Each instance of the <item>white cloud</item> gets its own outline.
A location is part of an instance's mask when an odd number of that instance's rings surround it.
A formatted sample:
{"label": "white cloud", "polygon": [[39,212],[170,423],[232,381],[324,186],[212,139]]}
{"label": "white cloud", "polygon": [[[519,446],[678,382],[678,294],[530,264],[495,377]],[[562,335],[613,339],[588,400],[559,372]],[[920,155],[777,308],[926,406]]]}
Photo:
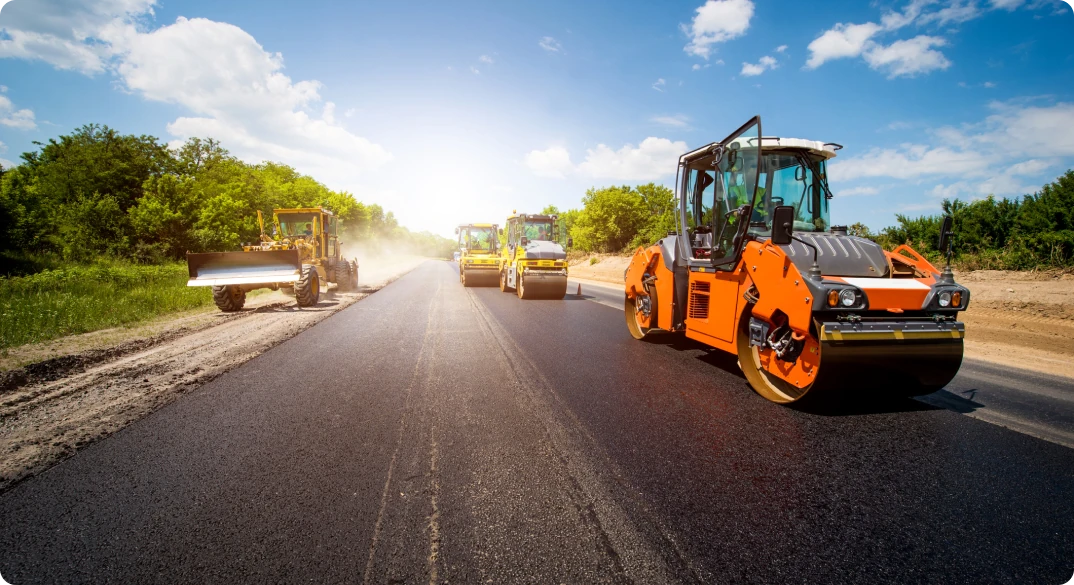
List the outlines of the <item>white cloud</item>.
{"label": "white cloud", "polygon": [[476,75],[480,75],[480,70],[476,68],[477,67],[470,65],[469,69],[472,73]]}
{"label": "white cloud", "polygon": [[1019,7],[1023,4],[1025,0],[991,0],[992,6],[997,9],[1005,9],[1011,11]]}
{"label": "white cloud", "polygon": [[636,147],[628,143],[618,150],[614,150],[603,144],[599,144],[596,148],[587,150],[586,160],[578,166],[578,171],[593,178],[627,181],[646,181],[655,180],[673,174],[679,156],[688,150],[686,143],[681,141],[673,142],[665,138],[648,137]]}
{"label": "white cloud", "polygon": [[996,83],[989,81],[983,83],[983,87],[988,88],[994,88],[996,87]]}
{"label": "white cloud", "polygon": [[7,96],[0,95],[0,125],[12,128],[24,130],[31,130],[36,128],[35,115],[30,109],[22,109],[16,110],[14,105]]}
{"label": "white cloud", "polygon": [[839,190],[833,194],[840,197],[859,196],[863,195],[868,196],[879,194],[879,189],[875,187],[865,186],[860,186],[852,188]]}
{"label": "white cloud", "polygon": [[357,114],[357,109],[355,108],[348,108],[344,113],[344,117],[346,118],[350,118]]}
{"label": "white cloud", "polygon": [[556,178],[563,178],[574,169],[571,162],[569,153],[565,148],[556,146],[543,150],[533,150],[525,156],[525,163],[537,176]]}
{"label": "white cloud", "polygon": [[897,41],[885,47],[879,45],[871,49],[864,54],[864,58],[871,68],[881,70],[887,70],[889,78],[904,76],[911,76],[939,69],[946,69],[952,64],[942,53],[931,48],[946,46],[944,38],[922,35],[910,39]]}
{"label": "white cloud", "polygon": [[830,171],[833,182],[885,177],[914,182],[949,178],[953,180],[939,183],[931,191],[938,196],[952,197],[961,193],[976,196],[992,194],[999,196],[1019,195],[1035,190],[1044,181],[1048,180],[1047,171],[1070,166],[1074,160],[1074,133],[1060,130],[1074,128],[1074,103],[1058,103],[1048,106],[1032,106],[997,102],[990,105],[994,113],[981,122],[960,127],[940,127],[929,132],[932,141],[905,143],[893,148],[874,148],[858,156],[833,162]]}
{"label": "white cloud", "polygon": [[689,118],[682,114],[677,114],[675,115],[669,115],[655,116],[650,119],[652,122],[663,125],[679,128],[689,128]]}
{"label": "white cloud", "polygon": [[982,15],[982,9],[973,1],[955,1],[950,5],[942,9],[932,13],[927,14],[921,17],[919,23],[924,24],[933,23],[937,25],[942,26],[949,24],[960,24],[974,19]]}
{"label": "white cloud", "polygon": [[495,60],[491,57],[487,55],[482,55],[479,57],[479,61],[486,64],[493,64]]}
{"label": "white cloud", "polygon": [[787,45],[781,45],[774,50],[778,53],[782,53],[785,52],[788,47]]}
{"label": "white cloud", "polygon": [[881,23],[886,30],[895,30],[904,27],[911,23],[922,13],[922,9],[927,5],[934,4],[937,0],[913,0],[905,6],[902,12],[898,12],[890,11],[881,16]]}
{"label": "white cloud", "polygon": [[777,61],[772,56],[763,56],[756,65],[744,62],[740,74],[744,76],[756,76],[761,75],[764,71],[774,69],[778,67]]}
{"label": "white cloud", "polygon": [[696,14],[691,24],[681,26],[690,39],[684,50],[689,54],[708,59],[712,52],[714,44],[728,41],[744,35],[748,29],[755,8],[752,0],[707,0],[704,5],[696,9]]}
{"label": "white cloud", "polygon": [[[76,69],[88,74],[109,70],[125,89],[148,100],[177,104],[189,113],[165,126],[168,132],[179,141],[192,137],[214,137],[234,154],[250,162],[281,161],[334,186],[353,184],[356,175],[385,164],[392,156],[382,147],[343,128],[335,119],[335,105],[320,98],[321,83],[314,81],[294,81],[283,73],[283,55],[265,51],[253,37],[237,26],[200,18],[179,18],[172,24],[147,31],[137,25],[138,18],[151,14],[152,0],[100,0],[89,6],[70,0],[41,0],[33,4],[41,17],[5,18],[5,33],[12,39],[46,37],[56,46],[78,45],[71,51],[45,50],[27,54],[25,42],[18,51],[0,41],[0,56],[45,60],[58,68]],[[82,54],[92,54],[93,59],[74,59]]]}
{"label": "white cloud", "polygon": [[664,87],[666,86],[666,82],[663,78],[659,78],[657,81],[652,84],[652,88],[660,92],[664,92]]}
{"label": "white cloud", "polygon": [[525,163],[537,176],[563,178],[570,174],[577,174],[588,178],[621,181],[652,181],[674,174],[678,157],[688,149],[685,142],[653,137],[648,137],[636,146],[628,143],[616,151],[602,143],[587,151],[585,160],[576,166],[571,163],[569,153],[565,148],[557,146],[542,150],[533,150],[525,156]]}
{"label": "white cloud", "polygon": [[5,34],[0,36],[0,58],[10,57],[44,61],[59,69],[74,70],[88,74],[104,72],[113,51],[112,44],[116,36],[124,34],[140,16],[151,14],[156,0],[99,0],[92,2],[73,0],[42,0],[37,2],[21,1],[5,6],[2,30]]}
{"label": "white cloud", "polygon": [[872,22],[863,24],[847,24],[839,23],[810,43],[807,47],[811,54],[806,64],[806,69],[814,69],[826,62],[835,59],[859,56],[866,48],[872,37],[882,30],[880,26]]}
{"label": "white cloud", "polygon": [[5,93],[9,90],[8,86],[4,85],[0,85],[0,93]]}
{"label": "white cloud", "polygon": [[541,48],[550,53],[559,53],[563,51],[562,45],[554,38],[550,36],[545,36],[540,39],[538,44]]}

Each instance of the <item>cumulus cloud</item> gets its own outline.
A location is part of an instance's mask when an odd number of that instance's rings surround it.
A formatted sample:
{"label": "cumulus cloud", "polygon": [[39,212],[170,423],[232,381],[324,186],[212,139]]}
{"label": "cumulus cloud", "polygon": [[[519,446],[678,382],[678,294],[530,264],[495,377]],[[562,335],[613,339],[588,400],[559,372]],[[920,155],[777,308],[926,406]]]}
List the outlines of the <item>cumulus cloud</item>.
{"label": "cumulus cloud", "polygon": [[682,29],[690,39],[684,50],[689,54],[708,59],[713,51],[713,45],[743,36],[747,31],[754,12],[754,3],[750,0],[707,0],[704,5],[696,9],[696,13],[690,25],[682,25]]}
{"label": "cumulus cloud", "polygon": [[627,144],[615,151],[603,144],[599,144],[596,148],[587,150],[586,160],[578,165],[579,172],[594,178],[627,181],[644,181],[655,180],[674,173],[678,157],[688,149],[686,143],[681,141],[674,142],[665,138],[647,137],[637,147]]}
{"label": "cumulus cloud", "polygon": [[0,95],[0,125],[12,128],[24,130],[31,130],[36,128],[35,116],[32,110],[26,109],[20,109],[16,110],[14,105],[7,96]]}
{"label": "cumulus cloud", "polygon": [[11,57],[43,61],[59,69],[73,70],[88,74],[104,72],[113,53],[113,43],[130,29],[138,18],[152,13],[155,0],[99,0],[91,2],[76,0],[15,0],[3,9],[4,22],[0,36],[0,58]]}
{"label": "cumulus cloud", "polygon": [[834,161],[829,170],[833,181],[843,182],[884,177],[914,182],[940,180],[931,192],[938,195],[951,197],[961,193],[976,196],[991,194],[1002,196],[1019,195],[1036,190],[1048,171],[1069,166],[1074,159],[1074,135],[1067,132],[1054,132],[1056,128],[1074,128],[1074,103],[1061,103],[1045,106],[995,102],[989,106],[993,113],[981,122],[957,127],[942,127],[930,131],[931,141],[908,142],[892,148],[875,148],[855,157]]}
{"label": "cumulus cloud", "polygon": [[550,53],[561,53],[563,50],[562,45],[554,38],[550,36],[545,36],[540,39],[538,43],[539,47]]}
{"label": "cumulus cloud", "polygon": [[761,75],[764,71],[774,69],[778,67],[777,60],[770,56],[762,56],[757,64],[753,64],[744,62],[740,74],[744,76],[756,76]]}
{"label": "cumulus cloud", "polygon": [[[58,68],[93,74],[107,70],[125,89],[148,100],[176,104],[188,112],[165,127],[177,141],[193,137],[212,137],[221,141],[233,154],[252,162],[271,160],[285,162],[332,185],[351,184],[357,174],[384,164],[392,157],[384,148],[343,128],[335,119],[335,105],[320,98],[321,84],[313,80],[295,81],[283,73],[283,55],[266,51],[252,36],[237,26],[201,18],[179,18],[172,24],[147,31],[137,20],[151,13],[153,0],[101,0],[87,4],[68,0],[40,0],[33,3],[37,15],[9,19],[5,8],[5,30],[10,41],[0,41],[0,56],[43,60]],[[51,50],[18,41],[27,38],[49,39]],[[17,0],[8,9],[27,3]]]}
{"label": "cumulus cloud", "polygon": [[494,59],[491,57],[487,55],[482,55],[479,57],[479,61],[486,64],[490,64],[490,65],[494,63]]}
{"label": "cumulus cloud", "polygon": [[587,150],[585,160],[576,166],[571,163],[568,151],[562,147],[554,147],[544,150],[533,150],[525,156],[525,164],[538,176],[562,178],[570,174],[575,174],[589,178],[619,181],[652,181],[674,174],[678,157],[688,149],[685,142],[653,137],[648,137],[636,146],[627,144],[617,150],[602,144]]}
{"label": "cumulus cloud", "polygon": [[811,54],[806,64],[806,68],[814,69],[826,62],[835,59],[860,56],[873,36],[882,30],[880,26],[874,23],[856,24],[847,24],[839,23],[810,43],[807,48]]}
{"label": "cumulus cloud", "polygon": [[787,45],[781,45],[774,50],[778,53],[782,53],[786,51],[788,47]]}
{"label": "cumulus cloud", "polygon": [[535,150],[525,155],[524,163],[538,176],[556,178],[563,178],[574,169],[570,159],[569,153],[565,148],[556,146],[543,150]]}
{"label": "cumulus cloud", "polygon": [[864,57],[869,66],[874,69],[887,71],[889,78],[904,76],[911,76],[939,69],[946,69],[952,64],[943,54],[932,47],[944,47],[946,43],[944,38],[922,35],[910,39],[897,41],[887,46],[877,46],[865,53]]}

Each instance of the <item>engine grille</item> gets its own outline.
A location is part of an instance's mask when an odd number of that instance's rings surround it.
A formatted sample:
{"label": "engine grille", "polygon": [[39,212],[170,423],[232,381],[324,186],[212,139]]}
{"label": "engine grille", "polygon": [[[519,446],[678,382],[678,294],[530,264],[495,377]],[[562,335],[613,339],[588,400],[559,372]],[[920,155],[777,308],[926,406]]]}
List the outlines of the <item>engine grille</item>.
{"label": "engine grille", "polygon": [[710,283],[699,281],[691,282],[688,317],[692,319],[707,319],[709,314],[710,288]]}

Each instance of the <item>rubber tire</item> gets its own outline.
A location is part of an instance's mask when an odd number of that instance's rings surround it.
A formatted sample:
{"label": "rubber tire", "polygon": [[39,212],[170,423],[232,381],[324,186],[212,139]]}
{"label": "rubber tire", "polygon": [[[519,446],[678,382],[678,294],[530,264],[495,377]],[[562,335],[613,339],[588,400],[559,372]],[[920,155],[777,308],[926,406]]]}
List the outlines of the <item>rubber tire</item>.
{"label": "rubber tire", "polygon": [[460,268],[460,283],[465,287],[470,287],[470,284],[467,283],[465,273],[465,269],[461,267]]}
{"label": "rubber tire", "polygon": [[507,268],[505,267],[500,273],[500,290],[505,293],[515,292],[514,288],[507,285]]}
{"label": "rubber tire", "polygon": [[319,276],[314,266],[307,265],[302,268],[301,278],[295,284],[296,300],[299,307],[306,307],[316,305],[319,300],[320,290]]}
{"label": "rubber tire", "polygon": [[516,279],[516,293],[519,299],[531,299],[533,295],[527,296],[525,289],[524,277],[523,273],[519,272]]}
{"label": "rubber tire", "polygon": [[237,286],[231,285],[226,285],[222,286],[212,286],[212,292],[213,300],[218,308],[224,312],[236,312],[243,308],[246,298],[246,292]]}
{"label": "rubber tire", "polygon": [[346,291],[350,290],[350,264],[342,260],[339,260],[334,264],[333,271],[334,282],[337,286],[337,290],[342,291]]}

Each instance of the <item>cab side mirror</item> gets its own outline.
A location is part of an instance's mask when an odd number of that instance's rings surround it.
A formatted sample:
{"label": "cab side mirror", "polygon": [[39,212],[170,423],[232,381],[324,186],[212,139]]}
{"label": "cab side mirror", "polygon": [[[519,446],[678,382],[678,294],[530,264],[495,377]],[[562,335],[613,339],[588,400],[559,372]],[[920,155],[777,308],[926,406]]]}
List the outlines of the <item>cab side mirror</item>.
{"label": "cab side mirror", "polygon": [[794,209],[792,206],[778,206],[774,208],[772,216],[772,226],[771,243],[778,245],[787,245],[791,243],[793,233]]}
{"label": "cab side mirror", "polygon": [[946,255],[950,244],[950,236],[953,235],[951,230],[952,226],[952,216],[944,216],[941,224],[938,242],[938,251]]}
{"label": "cab side mirror", "polygon": [[529,240],[526,236],[522,236],[520,242],[521,245],[524,246],[528,245],[529,241]]}
{"label": "cab side mirror", "polygon": [[568,248],[572,248],[573,246],[573,239],[572,237],[568,237],[567,240],[567,246]]}
{"label": "cab side mirror", "polygon": [[504,235],[504,229],[499,227],[498,232],[500,236]]}
{"label": "cab side mirror", "polygon": [[456,235],[459,234],[459,230],[460,231],[458,227],[456,227],[454,231],[454,232]]}

